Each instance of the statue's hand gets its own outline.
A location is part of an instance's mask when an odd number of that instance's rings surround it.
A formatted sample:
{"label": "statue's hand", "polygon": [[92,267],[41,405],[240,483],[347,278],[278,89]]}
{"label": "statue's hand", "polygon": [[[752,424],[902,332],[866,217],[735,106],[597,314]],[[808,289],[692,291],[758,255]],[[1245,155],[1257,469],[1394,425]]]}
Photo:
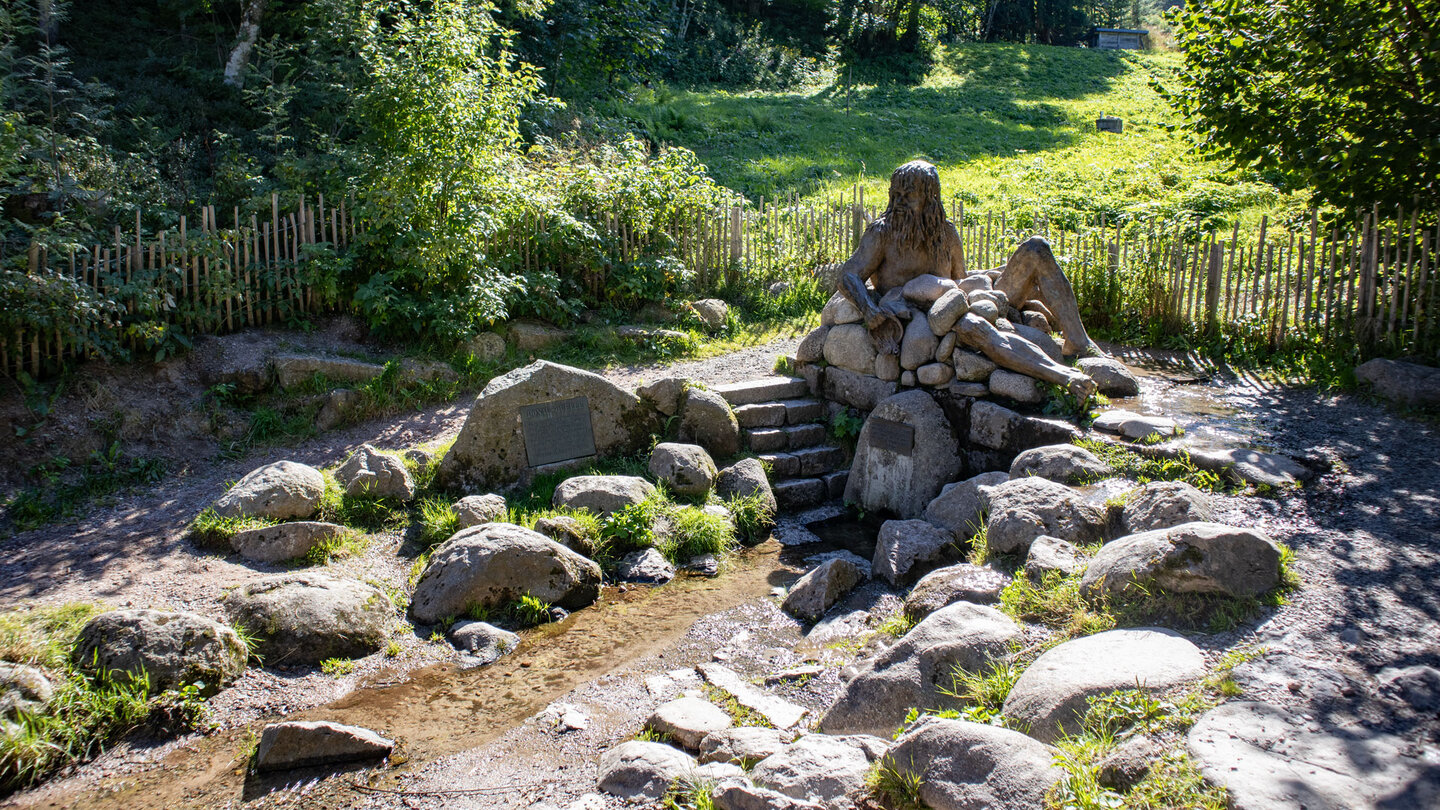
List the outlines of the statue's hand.
{"label": "statue's hand", "polygon": [[881,309],[866,320],[867,329],[871,335],[879,352],[883,354],[898,354],[905,329],[895,314]]}

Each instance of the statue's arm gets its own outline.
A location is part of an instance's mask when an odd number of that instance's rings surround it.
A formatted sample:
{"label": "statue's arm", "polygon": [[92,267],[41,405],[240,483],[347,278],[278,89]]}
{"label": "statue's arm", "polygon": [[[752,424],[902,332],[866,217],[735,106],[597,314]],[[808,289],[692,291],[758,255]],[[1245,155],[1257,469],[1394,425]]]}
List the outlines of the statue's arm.
{"label": "statue's arm", "polygon": [[868,320],[879,312],[878,301],[866,286],[865,282],[877,273],[881,266],[884,256],[883,238],[873,229],[867,229],[851,257],[841,267],[839,289],[860,311]]}

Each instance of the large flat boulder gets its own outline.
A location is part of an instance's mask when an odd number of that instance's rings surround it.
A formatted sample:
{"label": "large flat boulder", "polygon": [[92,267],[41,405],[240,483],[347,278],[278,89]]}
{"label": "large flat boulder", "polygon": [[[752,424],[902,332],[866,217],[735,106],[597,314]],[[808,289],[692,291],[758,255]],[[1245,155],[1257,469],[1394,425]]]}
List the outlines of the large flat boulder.
{"label": "large flat boulder", "polygon": [[732,727],[733,721],[727,713],[707,700],[693,697],[681,697],[659,706],[646,721],[646,728],[668,736],[687,749],[698,750],[702,739],[708,735]]}
{"label": "large flat boulder", "polygon": [[1208,522],[1193,522],[1119,538],[1104,546],[1089,563],[1081,583],[1082,592],[1092,597],[1104,594],[1119,596],[1144,589],[1181,593],[1220,594],[1235,597],[1257,596],[1279,585],[1280,548],[1274,541],[1260,531]]}
{"label": "large flat boulder", "polygon": [[242,478],[213,504],[214,511],[224,517],[256,517],[283,520],[308,517],[314,514],[324,493],[325,481],[321,473],[313,467],[290,461],[278,461],[253,470]]}
{"label": "large flat boulder", "polygon": [[867,664],[859,674],[847,684],[839,699],[821,719],[820,730],[832,734],[862,734],[889,735],[904,719],[910,708],[954,708],[959,701],[939,691],[951,688],[954,668],[975,671],[1008,654],[1008,643],[1020,637],[1021,630],[1015,622],[994,608],[960,601],[935,611],[909,631],[900,641]]}
{"label": "large flat boulder", "polygon": [[512,524],[490,523],[461,531],[435,549],[411,599],[410,614],[417,622],[429,624],[464,613],[471,605],[496,606],[528,595],[571,611],[591,604],[599,595],[601,572],[597,564],[541,534]]}
{"label": "large flat boulder", "polygon": [[1073,444],[1058,444],[1032,448],[1016,455],[1009,472],[1011,478],[1036,476],[1064,484],[1078,484],[1100,479],[1112,474],[1111,467],[1089,451]]}
{"label": "large flat boulder", "polygon": [[205,694],[213,694],[236,679],[244,671],[249,652],[234,630],[220,623],[195,614],[143,609],[104,612],[90,620],[79,633],[72,651],[72,661],[81,671],[119,681],[147,678],[150,691],[155,692],[201,682]]}
{"label": "large flat boulder", "polygon": [[491,380],[477,398],[455,443],[440,462],[436,480],[444,487],[484,491],[513,484],[530,465],[522,427],[521,409],[527,406],[585,397],[595,453],[600,456],[636,452],[648,446],[649,437],[660,429],[656,412],[632,393],[591,372],[544,361],[539,361]]}
{"label": "large flat boulder", "polygon": [[1431,808],[1440,806],[1440,770],[1415,753],[1413,742],[1351,723],[1342,729],[1323,729],[1309,716],[1301,716],[1278,707],[1256,702],[1231,702],[1215,708],[1200,718],[1187,734],[1187,749],[1206,781],[1226,789],[1229,806],[1238,810],[1375,810],[1383,808]]}
{"label": "large flat boulder", "polygon": [[1208,496],[1193,486],[1183,482],[1156,481],[1147,483],[1127,495],[1125,505],[1121,514],[1121,522],[1126,532],[1131,534],[1167,528],[1190,522],[1213,520],[1214,508]]}
{"label": "large flat boulder", "polygon": [[986,537],[990,551],[999,554],[1026,553],[1034,539],[1042,535],[1051,535],[1078,545],[1101,541],[1106,524],[1105,508],[1089,502],[1076,490],[1048,479],[1033,477],[1015,478],[988,490],[991,509]]}
{"label": "large flat boulder", "polygon": [[348,528],[335,524],[313,521],[294,521],[240,531],[231,537],[231,547],[244,558],[259,562],[275,563],[304,557],[319,544],[348,532]]}
{"label": "large flat boulder", "polygon": [[964,464],[955,435],[944,412],[931,395],[918,389],[893,395],[877,406],[862,429],[846,486],[845,499],[868,511],[888,510],[903,518],[918,518],[946,484],[957,478]]}
{"label": "large flat boulder", "polygon": [[242,626],[257,639],[257,650],[266,664],[282,666],[316,664],[331,658],[357,658],[376,652],[383,646],[396,615],[394,606],[384,593],[364,582],[308,572],[270,576],[247,583],[226,594],[222,602],[233,621]]}
{"label": "large flat boulder", "polygon": [[1091,698],[1117,690],[1138,689],[1152,694],[1201,679],[1206,673],[1203,655],[1194,644],[1172,631],[1156,628],[1111,630],[1062,643],[1041,655],[1024,671],[1012,687],[1002,709],[1005,716],[1029,725],[1031,737],[1049,743],[1079,731]]}
{"label": "large flat boulder", "polygon": [[882,766],[919,779],[921,800],[932,810],[1030,810],[1044,806],[1046,793],[1064,774],[1054,763],[1054,752],[1047,746],[1015,730],[960,720],[925,717],[901,736],[882,760]]}

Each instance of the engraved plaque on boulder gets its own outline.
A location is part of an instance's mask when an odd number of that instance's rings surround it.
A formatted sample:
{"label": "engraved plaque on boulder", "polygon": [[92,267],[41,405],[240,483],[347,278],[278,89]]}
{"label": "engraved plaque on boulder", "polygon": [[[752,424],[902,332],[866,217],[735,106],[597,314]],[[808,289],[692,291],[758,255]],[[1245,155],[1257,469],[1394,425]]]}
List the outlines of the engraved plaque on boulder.
{"label": "engraved plaque on boulder", "polygon": [[524,406],[519,409],[528,465],[536,466],[594,455],[596,451],[588,398],[582,396]]}
{"label": "engraved plaque on boulder", "polygon": [[914,429],[909,425],[881,418],[872,417],[868,420],[869,424],[868,440],[871,447],[892,452],[901,455],[909,456],[912,452],[914,441]]}

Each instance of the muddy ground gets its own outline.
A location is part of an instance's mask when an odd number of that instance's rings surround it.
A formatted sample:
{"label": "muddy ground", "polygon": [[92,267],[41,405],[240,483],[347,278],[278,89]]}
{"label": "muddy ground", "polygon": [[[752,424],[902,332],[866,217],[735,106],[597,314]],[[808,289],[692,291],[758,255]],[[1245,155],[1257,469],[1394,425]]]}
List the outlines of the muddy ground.
{"label": "muddy ground", "polygon": [[[718,581],[688,579],[657,589],[610,589],[600,605],[528,635],[518,652],[485,669],[458,671],[448,647],[405,633],[402,656],[365,658],[352,676],[337,678],[310,671],[252,670],[214,701],[218,731],[157,745],[125,744],[72,774],[10,799],[5,806],[71,807],[220,806],[528,807],[540,802],[558,805],[592,790],[599,751],[634,734],[654,706],[671,695],[649,678],[721,656],[743,675],[762,677],[806,661],[825,665],[825,674],[775,691],[818,712],[839,688],[841,667],[860,652],[842,640],[864,635],[864,628],[840,628],[831,640],[805,639],[803,627],[779,611],[775,592],[804,570],[806,549],[784,553],[773,540],[742,557]],[[1235,670],[1246,696],[1297,709],[1328,730],[1369,729],[1399,734],[1419,746],[1440,744],[1440,719],[1416,711],[1380,686],[1376,676],[1387,668],[1440,662],[1440,455],[1436,424],[1403,416],[1366,399],[1286,388],[1162,355],[1120,352],[1125,361],[1148,370],[1139,407],[1177,417],[1194,442],[1241,442],[1330,461],[1332,470],[1303,489],[1273,497],[1220,497],[1221,520],[1263,529],[1295,549],[1303,587],[1287,605],[1234,632],[1189,635],[1213,661],[1237,646],[1262,647],[1267,653]],[[196,551],[182,539],[184,525],[232,481],[259,464],[283,457],[329,465],[365,441],[392,449],[413,446],[458,432],[467,406],[456,403],[395,420],[336,430],[290,450],[273,450],[232,462],[201,461],[147,493],[132,495],[73,524],[24,533],[0,546],[0,601],[5,607],[76,600],[193,610],[214,616],[220,591],[271,570]],[[392,767],[330,777],[317,773],[264,781],[246,773],[244,764],[260,721],[297,713],[300,719],[332,719],[365,725],[399,738],[402,747]],[[404,537],[381,535],[362,558],[332,564],[338,573],[402,585],[410,560],[399,554]],[[784,343],[678,367],[676,371],[717,383],[766,374]],[[575,708],[590,721],[585,729],[561,730],[546,709],[556,703]],[[869,608],[895,598],[874,584],[853,594],[847,608]],[[616,369],[610,376],[629,385],[654,369]]]}

